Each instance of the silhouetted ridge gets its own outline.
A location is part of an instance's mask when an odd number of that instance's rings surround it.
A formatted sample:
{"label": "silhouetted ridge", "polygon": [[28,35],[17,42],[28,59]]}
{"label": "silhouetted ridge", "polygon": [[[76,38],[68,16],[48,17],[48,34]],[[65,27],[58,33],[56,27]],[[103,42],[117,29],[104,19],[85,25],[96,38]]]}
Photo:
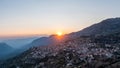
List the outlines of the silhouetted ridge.
{"label": "silhouetted ridge", "polygon": [[109,18],[111,19],[107,19],[102,21],[101,22],[88,27],[80,31],[73,33],[69,34],[71,35],[74,35],[74,37],[83,36],[97,35],[105,35],[117,32],[120,32],[120,18]]}

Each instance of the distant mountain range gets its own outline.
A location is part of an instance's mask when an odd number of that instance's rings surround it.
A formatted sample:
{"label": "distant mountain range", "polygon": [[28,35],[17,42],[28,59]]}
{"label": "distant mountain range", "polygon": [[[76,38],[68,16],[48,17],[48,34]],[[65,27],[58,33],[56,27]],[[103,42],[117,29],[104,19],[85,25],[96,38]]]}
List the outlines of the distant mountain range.
{"label": "distant mountain range", "polygon": [[0,41],[3,42],[4,42],[15,48],[19,48],[30,43],[34,40],[40,37],[41,36],[36,36],[34,37],[17,37],[13,38],[15,37],[11,38],[0,38]]}
{"label": "distant mountain range", "polygon": [[[36,36],[36,37],[16,37],[16,38],[0,38],[0,40],[2,43],[0,43],[0,60],[4,60],[15,56],[25,51],[26,49],[21,48],[22,47],[30,43],[35,39],[39,38]],[[39,36],[40,37],[40,36]],[[4,43],[3,43],[4,42]],[[20,48],[20,49],[19,49]]]}

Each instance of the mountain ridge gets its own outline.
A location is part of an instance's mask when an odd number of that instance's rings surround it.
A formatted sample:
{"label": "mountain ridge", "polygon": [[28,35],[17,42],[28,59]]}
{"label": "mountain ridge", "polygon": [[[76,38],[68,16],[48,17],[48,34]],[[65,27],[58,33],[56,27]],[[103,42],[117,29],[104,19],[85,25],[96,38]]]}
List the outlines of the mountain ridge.
{"label": "mountain ridge", "polygon": [[76,32],[69,34],[71,35],[78,36],[76,35],[80,36],[84,36],[97,35],[105,35],[109,34],[113,32],[113,33],[116,32],[120,32],[119,29],[120,31],[120,17],[116,17],[118,18],[112,18],[106,19],[98,23],[92,25],[81,30],[81,31]]}
{"label": "mountain ridge", "polygon": [[[120,17],[116,18],[112,18],[106,19],[98,23],[97,23],[85,28],[82,30],[68,34],[64,35],[65,38],[63,39],[67,39],[74,38],[82,36],[87,36],[102,35],[107,35],[113,33],[120,32]],[[52,35],[48,37],[37,38],[39,39],[34,40],[31,44],[33,44],[35,45],[30,45],[31,46],[36,46],[47,45],[52,44],[56,42],[55,37],[56,36]],[[33,43],[37,43],[39,44],[35,44]],[[44,42],[45,43],[42,42],[43,40]],[[46,43],[49,42],[48,44]],[[28,46],[29,48],[29,44]],[[48,42],[45,42],[46,41]]]}

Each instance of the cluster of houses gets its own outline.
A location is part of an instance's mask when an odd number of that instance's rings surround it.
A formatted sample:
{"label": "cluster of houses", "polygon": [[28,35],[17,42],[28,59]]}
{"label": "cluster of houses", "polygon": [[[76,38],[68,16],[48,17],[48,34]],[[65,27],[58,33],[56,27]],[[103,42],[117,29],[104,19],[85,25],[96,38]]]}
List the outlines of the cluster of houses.
{"label": "cluster of houses", "polygon": [[[27,64],[36,65],[35,67],[37,68],[41,66],[41,67],[45,68],[49,68],[50,66],[53,67],[53,68],[57,66],[58,63],[58,68],[60,64],[61,66],[62,64],[63,68],[68,68],[72,67],[72,66],[77,68],[81,67],[81,65],[86,63],[88,64],[101,58],[102,59],[107,59],[115,57],[113,53],[120,50],[119,47],[116,46],[112,44],[106,44],[102,45],[99,43],[91,43],[91,42],[88,38],[88,41],[84,40],[86,41],[79,39],[75,39],[77,40],[70,40],[66,42],[62,43],[58,45],[52,45],[46,46],[34,47],[30,49],[31,51],[28,55],[24,57],[24,64]],[[57,62],[61,62],[61,64],[59,63]]]}
{"label": "cluster of houses", "polygon": [[[119,62],[120,58],[120,54],[118,54],[120,50],[120,44],[118,43],[114,44],[100,43],[96,43],[92,41],[88,38],[84,39],[82,38],[78,38],[76,39],[68,40],[57,45],[41,46],[37,47],[33,47],[31,48],[22,55],[22,57],[16,58],[16,60],[14,59],[9,66],[9,67],[22,68],[97,68],[101,67],[110,66],[111,63]],[[120,67],[120,65],[119,63],[115,66]],[[115,55],[116,54],[118,55]]]}

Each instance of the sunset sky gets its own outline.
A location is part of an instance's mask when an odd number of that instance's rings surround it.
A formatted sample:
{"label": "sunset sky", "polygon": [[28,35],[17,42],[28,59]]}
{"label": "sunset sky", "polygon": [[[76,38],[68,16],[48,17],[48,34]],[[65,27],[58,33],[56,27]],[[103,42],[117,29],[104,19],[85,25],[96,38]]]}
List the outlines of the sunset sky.
{"label": "sunset sky", "polygon": [[48,34],[46,35],[54,34],[60,31],[64,33],[68,33],[81,30],[82,29],[86,27],[95,23],[97,23],[107,18],[118,17],[120,16],[120,0],[0,0],[0,36],[12,36],[29,35]]}

